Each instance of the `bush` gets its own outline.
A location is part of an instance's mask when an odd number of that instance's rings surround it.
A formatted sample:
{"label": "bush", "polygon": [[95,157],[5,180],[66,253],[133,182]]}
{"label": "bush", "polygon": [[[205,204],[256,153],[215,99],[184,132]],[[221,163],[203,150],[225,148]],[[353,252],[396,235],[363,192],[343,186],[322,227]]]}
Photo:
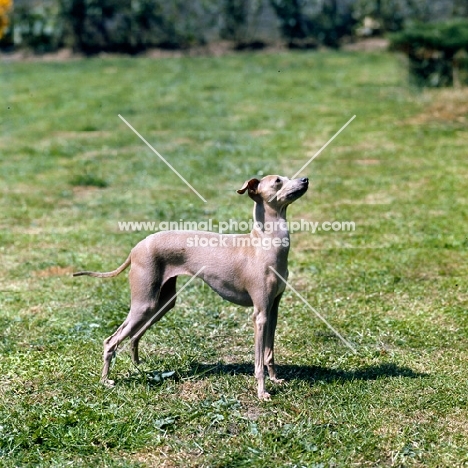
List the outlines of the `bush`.
{"label": "bush", "polygon": [[13,17],[14,35],[14,39],[15,45],[30,49],[40,53],[54,51],[62,45],[62,25],[59,15],[59,4],[53,1],[44,1],[31,6],[25,3],[15,6]]}
{"label": "bush", "polygon": [[418,0],[414,1],[402,0],[356,0],[353,4],[353,16],[358,22],[362,24],[366,18],[370,18],[377,24],[380,31],[389,32],[395,32],[401,30],[405,24],[411,21],[430,21],[431,10],[437,10],[436,2],[432,1],[432,9],[428,0]]}
{"label": "bush", "polygon": [[447,22],[423,24],[416,24],[399,33],[391,34],[391,43],[394,48],[409,51],[415,51],[421,49],[430,49],[442,51],[448,56],[452,56],[461,49],[468,49],[468,20],[453,20]]}
{"label": "bush", "polygon": [[220,9],[219,13],[220,23],[219,37],[234,42],[236,49],[240,50],[245,49],[264,48],[265,44],[260,38],[256,36],[257,29],[255,24],[258,17],[261,12],[264,2],[263,0],[255,2],[247,0],[222,0],[220,3]]}
{"label": "bush", "polygon": [[89,54],[96,53],[102,51],[135,53],[150,47],[179,48],[186,48],[190,46],[205,43],[212,23],[214,1],[185,2],[181,0],[166,2],[162,0],[141,0],[137,1],[125,0],[62,0],[61,16],[65,27],[65,42],[74,49]]}
{"label": "bush", "polygon": [[[51,51],[63,46],[88,54],[94,54],[102,51],[113,52],[136,53],[152,47],[183,49],[224,39],[234,42],[239,49],[259,47],[282,40],[295,48],[312,48],[321,44],[338,48],[345,38],[352,36],[358,25],[364,25],[359,30],[373,32],[377,27],[377,32],[394,31],[401,29],[408,21],[418,20],[427,21],[437,14],[442,18],[455,14],[468,14],[468,8],[463,0],[339,0],[194,0],[189,2],[181,0],[23,0],[17,2],[12,19],[12,26],[7,29],[8,37],[2,41],[3,45],[14,42],[16,46],[30,48],[37,52]],[[0,0],[0,34],[4,34],[8,19],[7,12],[13,0]],[[366,27],[366,21],[374,27]]]}
{"label": "bush", "polygon": [[313,0],[270,0],[273,7],[280,20],[282,32],[284,37],[292,47],[300,47],[302,43],[305,45],[322,44],[333,47],[338,47],[342,38],[347,35],[351,35],[354,24],[350,9],[345,2],[338,2],[338,0],[324,0],[320,3]]}
{"label": "bush", "polygon": [[453,84],[454,70],[460,67],[464,68],[466,61],[463,57],[468,51],[468,20],[454,20],[446,22],[423,24],[416,24],[398,33],[390,35],[391,49],[403,51],[409,57],[410,75],[416,84],[426,86],[445,86]]}

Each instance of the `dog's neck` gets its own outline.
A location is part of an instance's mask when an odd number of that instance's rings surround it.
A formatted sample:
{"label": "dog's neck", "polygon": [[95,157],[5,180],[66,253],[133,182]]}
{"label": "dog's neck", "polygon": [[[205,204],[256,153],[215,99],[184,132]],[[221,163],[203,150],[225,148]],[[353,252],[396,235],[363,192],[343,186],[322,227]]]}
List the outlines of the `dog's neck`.
{"label": "dog's neck", "polygon": [[289,232],[286,219],[286,206],[282,207],[278,210],[274,209],[266,203],[261,203],[255,202],[253,213],[254,223],[254,232],[262,237],[278,238],[282,240],[287,239],[287,242],[282,243],[280,250],[289,251]]}

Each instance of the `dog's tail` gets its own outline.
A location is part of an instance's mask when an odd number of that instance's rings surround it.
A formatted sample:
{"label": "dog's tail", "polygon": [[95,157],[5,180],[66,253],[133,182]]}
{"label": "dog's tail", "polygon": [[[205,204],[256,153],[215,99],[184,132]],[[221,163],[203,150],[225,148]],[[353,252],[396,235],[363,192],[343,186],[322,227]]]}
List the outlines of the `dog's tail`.
{"label": "dog's tail", "polygon": [[82,271],[74,273],[73,272],[73,277],[86,275],[89,276],[101,278],[105,278],[114,277],[118,275],[128,267],[131,263],[131,255],[129,255],[125,262],[115,270],[110,272],[106,272],[102,273],[100,272]]}

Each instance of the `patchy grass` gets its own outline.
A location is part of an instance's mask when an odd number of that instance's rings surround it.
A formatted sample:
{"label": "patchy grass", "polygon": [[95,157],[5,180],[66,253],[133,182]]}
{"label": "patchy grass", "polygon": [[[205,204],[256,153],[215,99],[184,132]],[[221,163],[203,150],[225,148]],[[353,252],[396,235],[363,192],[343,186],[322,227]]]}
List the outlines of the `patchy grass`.
{"label": "patchy grass", "polygon": [[[467,404],[468,174],[466,112],[455,104],[461,91],[436,90],[419,93],[409,88],[395,58],[386,54],[320,52],[316,53],[246,54],[216,58],[147,59],[99,58],[58,63],[4,63],[1,70],[0,155],[0,249],[2,256],[0,303],[0,454],[2,466],[106,466],[219,467],[312,466],[464,466],[468,461],[466,412]],[[126,275],[110,280],[70,277],[76,269],[111,270],[124,260],[130,248],[148,232],[119,232],[118,221],[249,220],[251,201],[234,193],[247,177],[272,173],[292,175],[355,113],[358,118],[302,173],[312,179],[308,194],[290,208],[290,218],[314,221],[355,221],[355,232],[296,232],[290,257],[291,283],[358,349],[355,356],[288,290],[282,302],[277,337],[278,373],[288,381],[281,387],[267,386],[274,394],[270,403],[256,401],[250,311],[224,302],[197,280],[178,297],[178,306],[144,337],[141,346],[145,361],[138,370],[131,364],[127,350],[119,354],[112,372],[118,386],[110,390],[99,385],[102,340],[116,329],[127,313],[129,297]],[[120,121],[120,113],[163,154],[208,201],[205,205]]]}

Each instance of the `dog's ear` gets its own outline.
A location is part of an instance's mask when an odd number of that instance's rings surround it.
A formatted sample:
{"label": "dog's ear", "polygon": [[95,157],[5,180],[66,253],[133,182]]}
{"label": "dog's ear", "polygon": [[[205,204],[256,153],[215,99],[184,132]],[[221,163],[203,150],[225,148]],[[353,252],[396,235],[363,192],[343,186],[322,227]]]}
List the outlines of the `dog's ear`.
{"label": "dog's ear", "polygon": [[237,190],[238,195],[239,194],[244,194],[246,190],[249,190],[249,195],[251,194],[255,194],[257,193],[257,189],[260,182],[258,179],[254,178],[249,180],[244,183],[241,189]]}

